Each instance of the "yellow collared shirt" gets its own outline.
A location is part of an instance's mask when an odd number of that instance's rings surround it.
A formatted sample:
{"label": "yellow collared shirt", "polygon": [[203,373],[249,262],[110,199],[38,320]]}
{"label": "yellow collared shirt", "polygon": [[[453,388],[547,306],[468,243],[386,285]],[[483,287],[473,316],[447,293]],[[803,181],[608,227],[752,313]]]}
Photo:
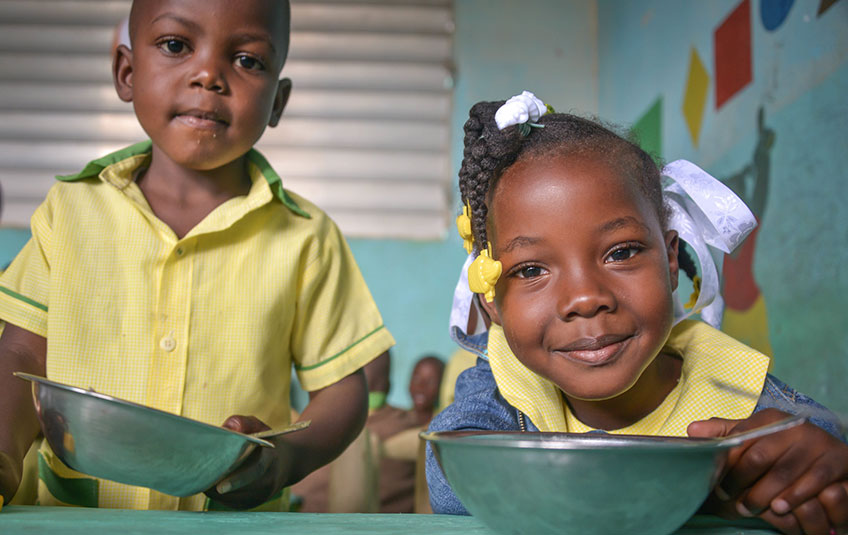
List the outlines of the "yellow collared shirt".
{"label": "yellow collared shirt", "polygon": [[[292,364],[305,390],[316,390],[340,380],[394,345],[345,241],[335,224],[315,205],[283,189],[280,178],[256,150],[247,154],[252,184],[249,194],[225,201],[181,239],[155,215],[132,178],[135,170],[146,163],[151,153],[149,140],[92,162],[80,174],[59,179],[32,218],[32,238],[0,279],[0,318],[47,338],[47,376],[54,380],[94,390],[215,425],[234,414],[255,415],[273,428],[290,423],[289,390]],[[95,506],[120,508],[203,509],[203,495],[180,499],[108,481],[97,481]],[[81,478],[43,449],[42,461],[60,480]],[[42,480],[39,491],[41,504],[53,503]]]}

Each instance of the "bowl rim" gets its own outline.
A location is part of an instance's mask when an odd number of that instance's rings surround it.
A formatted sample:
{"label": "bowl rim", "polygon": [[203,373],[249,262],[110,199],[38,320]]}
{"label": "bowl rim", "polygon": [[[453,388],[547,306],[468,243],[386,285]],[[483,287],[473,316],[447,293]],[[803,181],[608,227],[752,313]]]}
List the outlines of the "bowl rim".
{"label": "bowl rim", "polygon": [[680,450],[684,451],[723,450],[732,447],[725,442],[714,438],[636,435],[628,435],[599,432],[581,433],[526,431],[460,430],[448,431],[423,431],[419,437],[436,444],[448,444],[460,447],[497,447],[513,449],[562,450],[619,450],[623,448],[634,450],[657,451]]}
{"label": "bowl rim", "polygon": [[52,387],[86,397],[95,398],[133,409],[162,415],[168,418],[209,429],[213,429],[217,432],[222,431],[242,438],[250,442],[266,447],[274,448],[274,444],[261,438],[229,429],[224,427],[214,425],[130,401],[98,392],[92,389],[85,389],[51,380],[45,377],[31,374],[25,372],[17,371],[12,374],[17,377],[31,382],[35,388],[37,385]]}

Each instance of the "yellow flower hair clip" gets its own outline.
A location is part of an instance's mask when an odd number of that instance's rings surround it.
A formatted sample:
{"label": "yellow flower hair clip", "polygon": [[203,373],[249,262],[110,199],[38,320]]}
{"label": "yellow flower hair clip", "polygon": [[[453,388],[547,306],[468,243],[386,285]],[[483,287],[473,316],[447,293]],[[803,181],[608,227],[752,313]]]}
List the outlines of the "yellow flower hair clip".
{"label": "yellow flower hair clip", "polygon": [[492,302],[495,294],[495,286],[502,272],[502,262],[492,259],[491,244],[487,244],[487,248],[482,250],[469,267],[468,272],[468,277],[469,287],[472,292],[483,294],[487,302]]}
{"label": "yellow flower hair clip", "polygon": [[457,228],[460,236],[463,240],[463,246],[468,254],[472,253],[473,245],[473,236],[470,217],[471,213],[470,207],[467,202],[463,207],[462,215],[457,216],[456,221]]}

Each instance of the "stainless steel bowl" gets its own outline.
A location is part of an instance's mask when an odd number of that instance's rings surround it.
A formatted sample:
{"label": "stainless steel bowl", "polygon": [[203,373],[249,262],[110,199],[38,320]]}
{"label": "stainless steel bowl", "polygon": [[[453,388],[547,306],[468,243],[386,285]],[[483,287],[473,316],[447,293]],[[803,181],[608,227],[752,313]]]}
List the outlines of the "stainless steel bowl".
{"label": "stainless steel bowl", "polygon": [[619,533],[659,535],[672,533],[693,515],[708,495],[719,474],[725,450],[740,441],[728,440],[625,436],[593,434],[450,431],[422,434],[430,443],[448,481],[466,509],[496,532],[507,534],[531,533],[535,534],[582,535]]}
{"label": "stainless steel bowl", "polygon": [[31,381],[36,411],[45,437],[56,455],[72,469],[93,476],[132,485],[148,487],[173,496],[189,496],[210,488],[236,467],[257,446],[274,447],[268,441],[95,392],[55,382],[45,378],[17,372],[18,377]]}

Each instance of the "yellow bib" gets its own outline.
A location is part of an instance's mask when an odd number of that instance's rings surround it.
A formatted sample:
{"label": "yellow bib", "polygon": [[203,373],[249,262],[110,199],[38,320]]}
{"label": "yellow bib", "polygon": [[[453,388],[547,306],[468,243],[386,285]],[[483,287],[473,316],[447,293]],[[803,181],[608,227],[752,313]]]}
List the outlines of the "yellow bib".
{"label": "yellow bib", "polygon": [[[686,319],[674,327],[665,346],[665,350],[683,356],[683,364],[679,383],[656,409],[638,422],[611,433],[667,436],[685,436],[688,423],[713,417],[740,419],[750,416],[757,404],[767,373],[769,358],[702,322]],[[557,432],[587,432],[594,429],[579,421],[569,410],[555,384],[525,367],[514,355],[508,345],[501,326],[492,324],[489,335],[488,356],[498,388],[508,402],[527,415],[540,431]]]}

